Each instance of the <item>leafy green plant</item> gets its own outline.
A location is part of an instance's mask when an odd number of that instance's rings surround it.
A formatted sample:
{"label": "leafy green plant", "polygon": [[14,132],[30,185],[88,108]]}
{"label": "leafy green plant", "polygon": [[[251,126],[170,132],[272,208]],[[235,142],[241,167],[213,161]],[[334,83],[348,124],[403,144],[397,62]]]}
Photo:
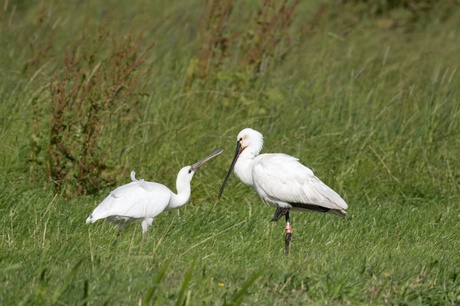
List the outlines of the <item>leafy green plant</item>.
{"label": "leafy green plant", "polygon": [[344,0],[343,3],[350,3],[354,5],[365,6],[369,13],[376,14],[376,15],[385,14],[392,10],[399,9],[406,9],[410,11],[415,14],[431,9],[431,7],[440,1],[426,0]]}
{"label": "leafy green plant", "polygon": [[438,1],[434,0],[344,0],[337,3],[339,7],[337,13],[347,15],[347,13],[354,16],[355,21],[356,23],[356,17],[361,18],[365,16],[375,18],[379,27],[389,29],[401,26],[408,27],[412,27],[420,23],[417,22],[423,20],[429,15],[433,15],[435,11],[442,11],[445,18],[453,8],[460,4],[459,0]]}

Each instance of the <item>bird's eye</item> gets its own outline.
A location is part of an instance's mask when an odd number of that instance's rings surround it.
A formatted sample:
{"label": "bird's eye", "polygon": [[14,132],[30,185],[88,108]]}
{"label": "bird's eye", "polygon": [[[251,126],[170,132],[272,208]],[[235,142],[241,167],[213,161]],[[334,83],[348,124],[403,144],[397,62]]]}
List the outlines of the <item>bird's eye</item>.
{"label": "bird's eye", "polygon": [[192,171],[190,168],[188,172],[190,174]]}

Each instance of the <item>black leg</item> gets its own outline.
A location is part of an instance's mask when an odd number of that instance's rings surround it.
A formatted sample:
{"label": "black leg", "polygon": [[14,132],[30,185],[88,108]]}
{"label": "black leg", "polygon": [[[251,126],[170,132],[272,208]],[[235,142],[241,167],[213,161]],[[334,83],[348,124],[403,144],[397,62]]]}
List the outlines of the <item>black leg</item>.
{"label": "black leg", "polygon": [[288,255],[289,253],[290,244],[292,236],[292,228],[290,222],[289,214],[289,210],[288,210],[285,215],[286,221],[286,226],[285,231],[286,229],[285,244],[285,254]]}
{"label": "black leg", "polygon": [[289,208],[285,208],[277,207],[275,212],[273,216],[271,221],[277,221],[284,215],[289,212]]}
{"label": "black leg", "polygon": [[119,228],[115,239],[113,243],[114,246],[117,245],[119,236],[120,236],[121,232],[123,228],[120,224],[119,227]]}

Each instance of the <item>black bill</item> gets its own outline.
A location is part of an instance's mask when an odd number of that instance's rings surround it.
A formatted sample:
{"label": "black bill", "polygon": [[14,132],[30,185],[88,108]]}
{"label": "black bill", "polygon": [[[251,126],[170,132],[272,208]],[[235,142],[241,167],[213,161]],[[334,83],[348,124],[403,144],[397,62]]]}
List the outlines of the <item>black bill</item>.
{"label": "black bill", "polygon": [[232,171],[237,161],[239,156],[241,153],[243,149],[242,149],[240,141],[237,141],[236,152],[235,150],[235,155],[232,162],[227,174],[220,189],[218,196],[218,199],[220,199],[224,190],[225,186]]}
{"label": "black bill", "polygon": [[222,153],[223,151],[222,149],[218,149],[200,161],[196,163],[191,166],[192,171],[195,171],[200,167],[206,162],[218,155]]}

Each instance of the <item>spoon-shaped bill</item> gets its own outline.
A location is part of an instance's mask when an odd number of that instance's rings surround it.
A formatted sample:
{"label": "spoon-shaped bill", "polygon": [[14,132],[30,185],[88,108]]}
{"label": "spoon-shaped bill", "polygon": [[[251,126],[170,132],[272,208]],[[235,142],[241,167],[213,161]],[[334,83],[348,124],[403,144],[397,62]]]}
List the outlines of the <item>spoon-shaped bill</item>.
{"label": "spoon-shaped bill", "polygon": [[218,155],[222,153],[223,151],[222,149],[218,149],[200,161],[192,165],[191,168],[194,172],[195,171],[200,167],[206,162]]}
{"label": "spoon-shaped bill", "polygon": [[232,171],[238,159],[238,158],[242,151],[241,143],[238,141],[237,140],[237,144],[234,158],[233,159],[230,167],[225,178],[221,187],[218,195],[218,199],[220,199],[224,190],[225,186]]}

